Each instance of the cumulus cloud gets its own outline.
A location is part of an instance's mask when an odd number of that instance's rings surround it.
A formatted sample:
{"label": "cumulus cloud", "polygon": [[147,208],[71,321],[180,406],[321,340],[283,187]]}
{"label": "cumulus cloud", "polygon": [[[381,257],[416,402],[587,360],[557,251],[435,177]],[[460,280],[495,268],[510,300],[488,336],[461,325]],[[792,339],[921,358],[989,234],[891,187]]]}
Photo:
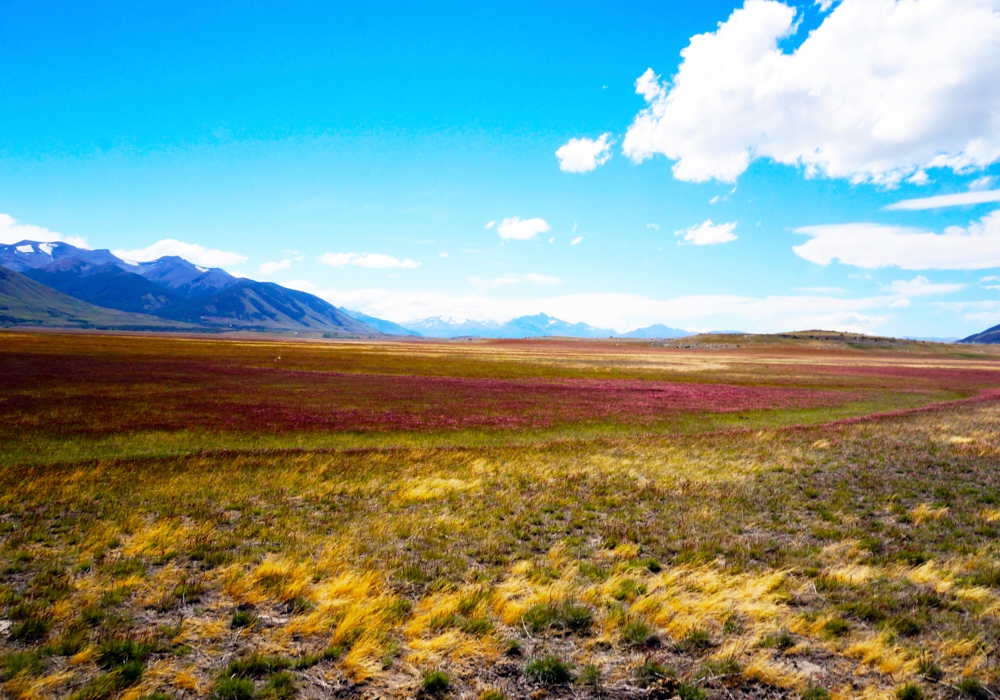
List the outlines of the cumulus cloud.
{"label": "cumulus cloud", "polygon": [[682,231],[674,232],[678,236],[683,236],[683,241],[695,245],[714,245],[728,242],[738,239],[733,231],[738,222],[732,222],[716,225],[709,219],[699,225],[692,226]]}
{"label": "cumulus cloud", "polygon": [[571,247],[577,245],[582,242],[583,238],[582,236],[576,236],[570,243]]}
{"label": "cumulus cloud", "polygon": [[946,269],[984,269],[1000,267],[1000,209],[987,215],[965,228],[955,226],[947,228],[940,234],[912,228],[865,223],[811,226],[799,228],[795,232],[812,237],[806,244],[793,247],[795,253],[806,260],[825,266],[836,260],[844,264],[865,268],[896,267],[913,270]]}
{"label": "cumulus cloud", "polygon": [[[925,210],[955,206],[968,205],[996,202],[1000,202],[1000,190],[981,190],[953,194],[903,200],[886,206],[885,210]],[[988,182],[991,178],[980,178]]]}
{"label": "cumulus cloud", "polygon": [[54,242],[61,241],[80,248],[90,249],[83,237],[66,236],[39,226],[18,223],[11,215],[0,213],[0,244],[9,245],[25,240],[40,242]]}
{"label": "cumulus cloud", "polygon": [[557,150],[555,154],[559,161],[560,170],[572,173],[581,173],[591,171],[607,162],[611,157],[609,137],[610,139],[611,133],[604,133],[597,140],[586,138],[575,138],[571,139]]}
{"label": "cumulus cloud", "polygon": [[292,265],[292,261],[290,259],[286,259],[279,262],[269,262],[262,264],[259,268],[259,272],[264,275],[269,275],[280,270],[286,269],[290,269]]}
{"label": "cumulus cloud", "polygon": [[518,216],[509,218],[505,218],[498,226],[498,232],[501,238],[505,240],[513,239],[520,240],[527,240],[532,238],[539,233],[547,232],[550,228],[549,224],[541,218],[534,218],[521,221]]}
{"label": "cumulus cloud", "polygon": [[218,267],[238,264],[247,261],[247,257],[237,253],[205,248],[198,244],[192,244],[172,239],[163,239],[145,248],[132,250],[116,250],[112,252],[120,258],[137,262],[143,262],[155,260],[165,256],[178,256],[194,264],[209,267]]}
{"label": "cumulus cloud", "polygon": [[890,284],[890,288],[893,292],[905,297],[926,295],[947,294],[958,292],[965,288],[965,284],[939,284],[931,283],[927,277],[923,276],[917,276],[912,280],[898,280],[894,281]]}
{"label": "cumulus cloud", "polygon": [[623,152],[637,163],[658,153],[674,160],[673,175],[684,181],[735,181],[754,159],[765,158],[782,164],[803,166],[807,174],[892,185],[932,167],[946,167],[962,173],[1000,160],[1000,7],[1000,0],[842,0],[792,53],[785,53],[778,43],[800,31],[796,8],[773,0],[748,0],[714,31],[692,37],[673,80],[663,83],[651,68],[636,81],[636,90],[649,104],[631,123],[623,143]]}
{"label": "cumulus cloud", "polygon": [[355,266],[366,268],[383,269],[401,268],[406,269],[416,269],[421,263],[408,259],[401,260],[385,254],[366,253],[362,254],[350,253],[331,253],[327,252],[318,259],[326,265],[337,268],[342,268],[349,264]]}
{"label": "cumulus cloud", "polygon": [[495,220],[491,220],[486,224],[484,228],[488,230],[489,229],[495,226],[496,223]]}
{"label": "cumulus cloud", "polygon": [[570,294],[530,299],[498,299],[479,295],[453,296],[433,291],[403,292],[376,288],[351,291],[319,289],[305,281],[286,285],[318,294],[337,306],[355,309],[374,316],[403,323],[436,316],[459,319],[506,321],[515,317],[542,312],[569,322],[581,322],[622,332],[657,323],[692,330],[707,330],[726,327],[755,332],[769,332],[817,328],[872,333],[888,320],[893,304],[901,298],[897,293],[856,299],[848,299],[817,295],[774,296],[765,298],[724,295],[693,295],[661,300],[638,295],[615,293]]}
{"label": "cumulus cloud", "polygon": [[551,286],[560,284],[563,280],[558,277],[532,273],[526,274],[507,274],[491,279],[486,279],[478,277],[470,277],[469,281],[473,284],[480,287],[489,287],[493,288],[513,284],[525,283],[542,286]]}

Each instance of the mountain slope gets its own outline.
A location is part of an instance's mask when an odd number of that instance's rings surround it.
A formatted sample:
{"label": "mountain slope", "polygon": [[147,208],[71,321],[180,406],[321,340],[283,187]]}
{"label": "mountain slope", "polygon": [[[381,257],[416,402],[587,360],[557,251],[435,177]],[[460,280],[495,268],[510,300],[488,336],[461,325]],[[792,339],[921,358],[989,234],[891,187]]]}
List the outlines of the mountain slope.
{"label": "mountain slope", "polygon": [[178,322],[225,329],[317,331],[342,335],[379,335],[378,330],[345,314],[330,304],[308,293],[287,289],[276,284],[237,278],[220,269],[199,267],[177,256],[166,256],[151,262],[138,263],[122,260],[107,251],[89,251],[63,243],[52,244],[23,241],[17,244],[0,247],[0,260],[8,261],[34,280],[79,300],[108,309],[151,314],[171,321],[165,325],[176,326]]}
{"label": "mountain slope", "polygon": [[994,344],[1000,343],[1000,325],[998,325],[976,334],[970,336],[959,341],[961,343],[971,343]]}
{"label": "mountain slope", "polygon": [[624,338],[650,339],[659,338],[675,338],[686,337],[694,334],[694,333],[680,329],[670,327],[660,324],[655,324],[650,326],[634,330],[618,336]]}
{"label": "mountain slope", "polygon": [[263,283],[241,278],[233,284],[213,293],[202,295],[158,311],[161,317],[210,326],[251,330],[306,330],[330,332],[348,335],[379,335],[378,331],[348,316],[330,304],[308,293],[287,289],[273,283]]}
{"label": "mountain slope", "polygon": [[351,310],[344,308],[339,310],[348,316],[369,326],[384,334],[404,336],[421,337],[420,333],[406,328],[400,324],[370,316],[360,312]]}
{"label": "mountain slope", "polygon": [[177,256],[165,256],[154,261],[136,264],[131,271],[160,286],[169,289],[184,298],[192,298],[224,289],[237,283],[239,279],[218,268],[206,268],[195,265]]}
{"label": "mountain slope", "polygon": [[18,243],[0,246],[0,265],[17,272],[44,267],[54,262],[68,258],[77,258],[90,265],[125,264],[107,250],[86,250],[62,242],[44,243],[24,240]]}
{"label": "mountain slope", "polygon": [[139,275],[124,270],[113,264],[99,265],[89,265],[78,258],[70,258],[55,262],[42,268],[25,270],[23,274],[38,282],[83,301],[102,307],[137,313],[155,313],[161,309],[181,301],[183,297],[173,291],[159,286]]}
{"label": "mountain slope", "polygon": [[165,320],[151,316],[102,308],[77,299],[50,288],[6,267],[0,266],[0,326],[20,326],[65,327],[134,330],[194,330],[195,326]]}

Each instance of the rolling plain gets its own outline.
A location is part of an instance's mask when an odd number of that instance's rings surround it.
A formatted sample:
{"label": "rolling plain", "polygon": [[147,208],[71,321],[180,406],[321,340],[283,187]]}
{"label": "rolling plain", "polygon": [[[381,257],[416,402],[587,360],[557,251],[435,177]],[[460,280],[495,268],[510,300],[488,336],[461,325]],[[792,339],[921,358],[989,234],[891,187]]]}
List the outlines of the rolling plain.
{"label": "rolling plain", "polygon": [[2,332],[0,353],[0,693],[13,698],[210,698],[446,697],[839,698],[995,697],[1000,689],[1000,351],[984,346],[947,345],[818,332],[772,336],[702,336],[680,341],[376,341],[123,334]]}

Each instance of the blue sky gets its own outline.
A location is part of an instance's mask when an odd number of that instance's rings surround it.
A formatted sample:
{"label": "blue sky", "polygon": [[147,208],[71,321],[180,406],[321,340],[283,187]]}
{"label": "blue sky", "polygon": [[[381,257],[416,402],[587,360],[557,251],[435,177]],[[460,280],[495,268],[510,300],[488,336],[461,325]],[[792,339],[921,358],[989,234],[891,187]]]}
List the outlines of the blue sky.
{"label": "blue sky", "polygon": [[[0,238],[60,237],[141,257],[176,252],[198,262],[316,292],[334,303],[398,321],[439,315],[486,320],[540,312],[622,331],[656,322],[698,330],[721,328],[769,331],[822,327],[916,336],[963,336],[1000,322],[1000,217],[991,218],[1000,181],[999,5],[985,0],[918,0],[919,22],[894,22],[913,4],[884,0],[789,4],[743,3],[375,3],[230,3],[3,3],[0,24]],[[994,201],[887,210],[895,202],[948,194]],[[562,161],[555,153],[574,138],[580,160]]]}

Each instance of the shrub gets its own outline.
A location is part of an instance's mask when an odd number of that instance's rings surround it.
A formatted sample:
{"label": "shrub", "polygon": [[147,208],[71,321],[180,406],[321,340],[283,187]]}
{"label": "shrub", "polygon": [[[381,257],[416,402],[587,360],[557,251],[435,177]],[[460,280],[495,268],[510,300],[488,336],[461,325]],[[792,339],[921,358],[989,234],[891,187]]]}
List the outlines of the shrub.
{"label": "shrub", "polygon": [[539,682],[549,685],[569,683],[573,680],[571,667],[556,656],[549,655],[531,661],[526,668],[526,673]]}
{"label": "shrub", "polygon": [[501,690],[494,688],[490,688],[483,691],[477,700],[508,700],[506,694]]}
{"label": "shrub", "polygon": [[660,680],[675,677],[675,672],[672,670],[651,659],[648,659],[636,669],[636,681],[639,686],[645,688]]}
{"label": "shrub", "polygon": [[506,640],[504,644],[504,652],[506,656],[515,657],[521,656],[523,652],[520,642],[516,639],[511,638]]}
{"label": "shrub", "polygon": [[623,579],[618,584],[612,594],[615,600],[622,601],[631,601],[646,593],[647,589],[645,585],[632,579]]}
{"label": "shrub", "polygon": [[274,656],[264,656],[254,653],[249,656],[232,660],[222,674],[229,677],[252,678],[261,678],[276,672],[288,669],[292,664],[290,660]]}
{"label": "shrub", "polygon": [[826,634],[833,637],[840,637],[849,634],[851,630],[850,624],[840,618],[834,618],[829,620],[823,625],[823,629]]}
{"label": "shrub", "polygon": [[589,607],[570,601],[564,601],[558,604],[548,603],[541,603],[534,605],[526,611],[522,617],[522,621],[532,634],[538,634],[554,628],[578,634],[585,634],[589,631],[593,623],[593,614]]}
{"label": "shrub", "polygon": [[437,670],[428,670],[423,672],[422,677],[421,688],[424,693],[434,696],[441,696],[448,690],[450,683],[450,678],[448,674],[443,671]]}
{"label": "shrub", "polygon": [[289,700],[294,697],[298,690],[290,673],[286,672],[281,672],[272,677],[262,689],[258,697],[268,700]]}
{"label": "shrub", "polygon": [[136,684],[140,679],[144,670],[142,662],[138,661],[129,661],[111,672],[99,675],[91,680],[78,691],[69,696],[67,700],[100,700]]}
{"label": "shrub", "polygon": [[944,673],[938,663],[929,655],[925,654],[918,661],[918,672],[925,678],[933,682],[938,682],[943,679]]}
{"label": "shrub", "polygon": [[595,665],[589,664],[583,667],[577,681],[579,684],[593,688],[599,687],[602,680],[602,673],[599,667]]}
{"label": "shrub", "polygon": [[80,651],[87,645],[88,639],[86,630],[75,627],[69,627],[63,634],[57,642],[51,645],[51,653],[63,656],[70,656],[74,655]]}
{"label": "shrub", "polygon": [[5,656],[0,659],[0,682],[5,682],[23,673],[28,676],[37,676],[43,671],[44,665],[40,655],[35,652],[19,652]]}
{"label": "shrub", "polygon": [[132,661],[142,661],[151,651],[150,645],[127,638],[115,637],[103,641],[99,644],[96,656],[97,663],[101,668],[108,669],[124,665]]}
{"label": "shrub", "polygon": [[786,630],[782,629],[765,637],[761,642],[761,646],[785,650],[795,645],[795,641],[792,635]]}
{"label": "shrub", "polygon": [[980,680],[974,677],[965,677],[956,686],[962,693],[977,700],[985,700],[992,696]]}
{"label": "shrub", "polygon": [[235,629],[252,627],[257,623],[258,619],[257,615],[251,610],[235,610],[232,616],[230,624],[231,628]]}
{"label": "shrub", "polygon": [[740,665],[736,658],[731,656],[721,659],[707,661],[703,664],[702,669],[706,677],[713,676],[717,677],[724,676],[734,676],[740,673],[741,669]]}
{"label": "shrub", "polygon": [[237,677],[227,677],[221,679],[216,683],[213,696],[217,700],[252,700],[255,690],[253,683],[248,679]]}
{"label": "shrub", "polygon": [[816,685],[809,685],[801,695],[801,700],[830,700],[830,694],[826,688]]}
{"label": "shrub", "polygon": [[897,700],[923,700],[924,694],[921,688],[915,684],[909,683],[897,688],[896,695]]}
{"label": "shrub", "polygon": [[635,647],[639,647],[651,645],[657,641],[657,637],[654,631],[644,621],[637,619],[633,619],[625,622],[621,631],[621,640],[626,646]]}
{"label": "shrub", "polygon": [[108,567],[107,572],[114,578],[127,578],[131,576],[145,576],[147,567],[145,563],[140,559],[136,558],[120,559]]}
{"label": "shrub", "polygon": [[892,627],[900,634],[907,637],[919,635],[924,629],[923,624],[911,617],[904,617],[902,616],[892,619]]}
{"label": "shrub", "polygon": [[677,685],[676,695],[682,700],[705,700],[708,695],[706,691],[698,686],[681,683]]}
{"label": "shrub", "polygon": [[703,651],[712,646],[711,637],[707,631],[699,629],[693,629],[677,644],[678,649],[685,652],[696,652]]}
{"label": "shrub", "polygon": [[28,617],[17,624],[12,628],[9,636],[11,640],[31,643],[39,641],[46,637],[52,624],[46,619],[35,617]]}

